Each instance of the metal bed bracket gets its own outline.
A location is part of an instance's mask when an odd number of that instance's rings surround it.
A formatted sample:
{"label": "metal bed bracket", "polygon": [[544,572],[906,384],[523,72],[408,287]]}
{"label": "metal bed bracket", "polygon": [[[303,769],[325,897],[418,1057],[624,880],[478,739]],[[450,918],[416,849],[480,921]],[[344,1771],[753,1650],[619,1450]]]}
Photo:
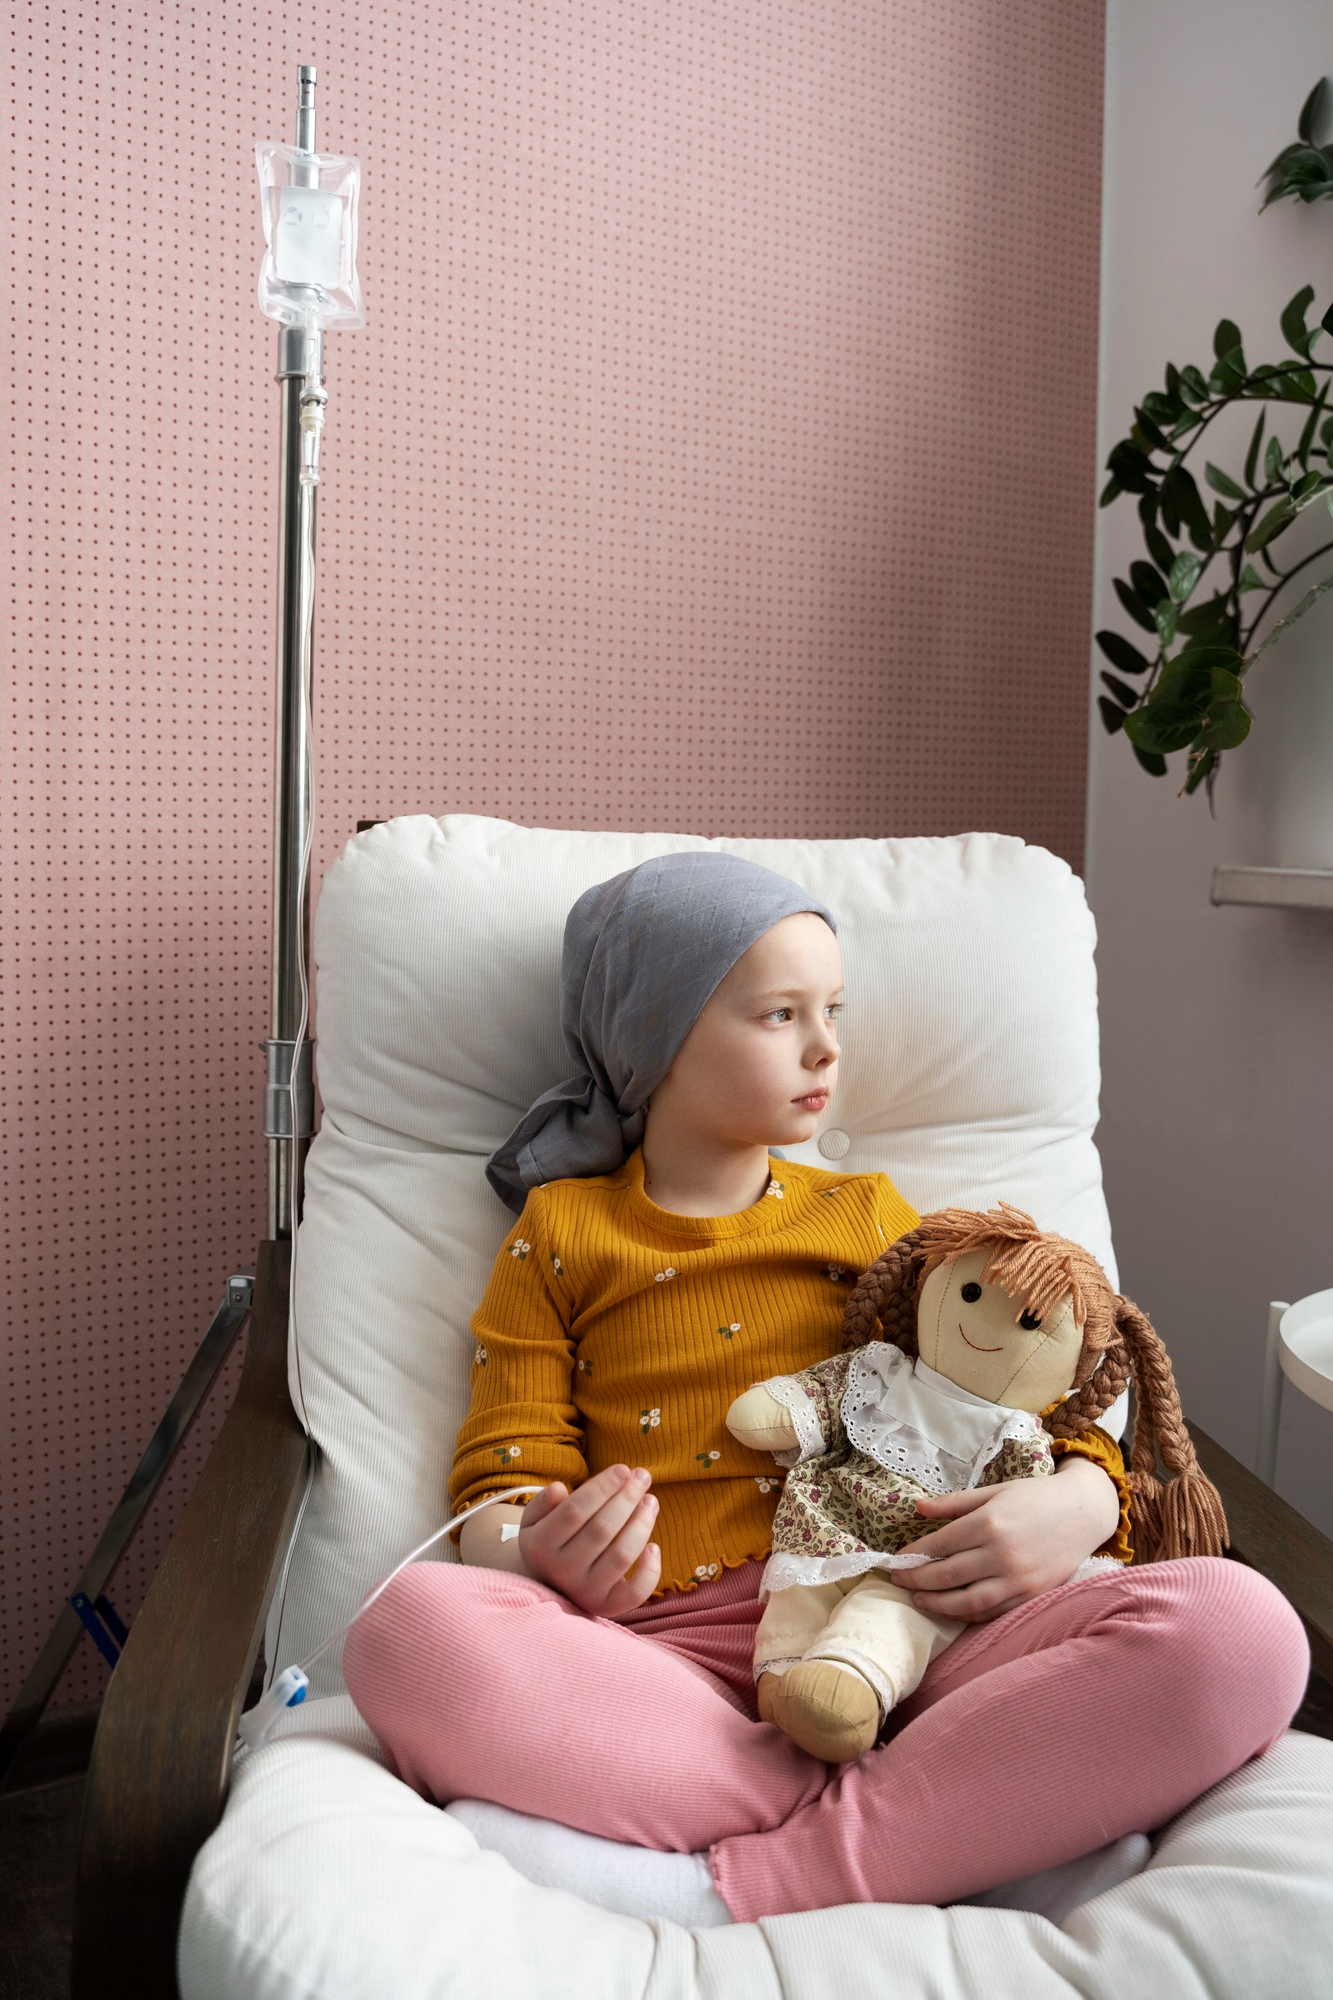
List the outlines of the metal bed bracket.
{"label": "metal bed bracket", "polygon": [[313,1041],[307,1038],[298,1046],[292,1039],[271,1039],[259,1045],[266,1051],[267,1067],[264,1106],[264,1136],[269,1139],[290,1139],[293,1135],[293,1103],[296,1111],[296,1138],[308,1138],[314,1133]]}

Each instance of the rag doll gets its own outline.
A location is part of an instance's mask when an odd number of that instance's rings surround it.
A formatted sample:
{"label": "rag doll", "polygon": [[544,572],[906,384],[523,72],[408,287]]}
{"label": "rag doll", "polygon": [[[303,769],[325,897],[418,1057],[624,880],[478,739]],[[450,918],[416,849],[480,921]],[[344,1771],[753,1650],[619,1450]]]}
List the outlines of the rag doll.
{"label": "rag doll", "polygon": [[[1139,1561],[1222,1552],[1227,1532],[1219,1496],[1197,1464],[1164,1348],[1145,1315],[1113,1289],[1095,1258],[1071,1241],[1041,1231],[1029,1216],[1006,1204],[988,1213],[951,1209],[927,1216],[865,1271],[846,1305],[844,1352],[808,1369],[754,1386],[730,1406],[727,1426],[739,1441],[789,1467],[762,1586],[765,1605],[754,1652],[760,1714],[810,1753],[833,1762],[850,1761],[872,1746],[889,1711],[914,1691],[929,1664],[965,1627],[917,1608],[893,1575],[930,1561],[909,1545],[936,1525],[915,1511],[919,1498],[1055,1471],[1054,1441],[1087,1433],[1133,1378],[1137,1408],[1130,1474],[1132,1532]],[[1094,1556],[1085,1571],[1129,1558]],[[1159,1453],[1170,1481],[1155,1476]]]}

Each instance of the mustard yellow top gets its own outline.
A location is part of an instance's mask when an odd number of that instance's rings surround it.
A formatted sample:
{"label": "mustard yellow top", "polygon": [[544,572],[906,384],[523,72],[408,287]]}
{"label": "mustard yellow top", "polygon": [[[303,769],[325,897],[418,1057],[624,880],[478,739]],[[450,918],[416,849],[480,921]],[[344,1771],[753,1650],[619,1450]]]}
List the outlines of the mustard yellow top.
{"label": "mustard yellow top", "polygon": [[[768,1552],[782,1476],[770,1455],[743,1448],[725,1429],[725,1412],[755,1382],[804,1369],[841,1348],[843,1305],[860,1272],[920,1218],[884,1174],[840,1175],[773,1159],[768,1190],[754,1206],[735,1215],[684,1218],[660,1209],[644,1195],[641,1151],[613,1175],[556,1181],[534,1190],[501,1250],[472,1328],[476,1341],[470,1411],[457,1440],[449,1491],[460,1512],[498,1490],[559,1479],[571,1487],[614,1462],[646,1466],[660,1505],[654,1536],[662,1551],[661,1589],[682,1590]],[[1119,1454],[1103,1435],[1088,1453],[1121,1481]]]}

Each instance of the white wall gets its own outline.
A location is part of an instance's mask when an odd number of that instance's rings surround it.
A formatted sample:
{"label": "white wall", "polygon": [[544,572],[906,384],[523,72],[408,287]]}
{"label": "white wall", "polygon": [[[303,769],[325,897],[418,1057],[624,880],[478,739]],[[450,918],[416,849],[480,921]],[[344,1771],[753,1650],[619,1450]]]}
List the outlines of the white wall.
{"label": "white wall", "polygon": [[[1300,633],[1256,668],[1252,740],[1225,762],[1213,821],[1204,799],[1177,799],[1179,777],[1155,781],[1139,769],[1126,742],[1095,729],[1090,777],[1088,885],[1099,926],[1104,1037],[1103,1152],[1124,1288],[1149,1310],[1174,1355],[1188,1412],[1248,1465],[1253,1461],[1266,1305],[1333,1284],[1333,915],[1210,907],[1210,872],[1218,862],[1333,865],[1333,602],[1326,600]],[[1103,458],[1168,360],[1210,366],[1212,326],[1225,314],[1240,323],[1250,363],[1283,355],[1277,313],[1304,281],[1316,285],[1316,317],[1333,297],[1333,202],[1258,211],[1257,178],[1293,132],[1298,108],[1319,74],[1333,73],[1333,5],[1320,0],[1109,0],[1101,434]],[[1287,1389],[1277,1487],[1325,1531],[1333,1534],[1333,1419]],[[1134,501],[1124,497],[1099,515],[1097,623],[1131,633],[1110,582],[1140,550]],[[1235,464],[1234,440],[1207,455]]]}

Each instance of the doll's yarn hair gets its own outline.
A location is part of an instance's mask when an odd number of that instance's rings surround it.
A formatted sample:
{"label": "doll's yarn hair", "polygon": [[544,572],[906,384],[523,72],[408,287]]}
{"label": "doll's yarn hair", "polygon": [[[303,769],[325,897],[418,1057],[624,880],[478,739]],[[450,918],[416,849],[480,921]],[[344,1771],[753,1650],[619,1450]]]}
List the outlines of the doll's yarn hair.
{"label": "doll's yarn hair", "polygon": [[[845,1306],[844,1347],[851,1350],[882,1338],[914,1358],[917,1354],[917,1312],[922,1285],[934,1268],[974,1251],[988,1253],[982,1276],[1015,1299],[1015,1320],[1025,1311],[1041,1319],[1068,1293],[1083,1338],[1071,1393],[1040,1418],[1052,1437],[1068,1440],[1087,1430],[1112,1406],[1133,1376],[1136,1399],[1134,1435],[1130,1457],[1131,1517],[1137,1558],[1146,1562],[1193,1554],[1220,1554],[1228,1541],[1220,1496],[1200,1468],[1183,1416],[1169,1358],[1147,1316],[1112,1288],[1099,1263],[1080,1244],[1040,1230],[1033,1218],[1007,1203],[985,1212],[953,1208],[925,1216],[917,1227],[897,1240],[862,1276]],[[1156,1476],[1159,1458],[1168,1475],[1165,1483]]]}

